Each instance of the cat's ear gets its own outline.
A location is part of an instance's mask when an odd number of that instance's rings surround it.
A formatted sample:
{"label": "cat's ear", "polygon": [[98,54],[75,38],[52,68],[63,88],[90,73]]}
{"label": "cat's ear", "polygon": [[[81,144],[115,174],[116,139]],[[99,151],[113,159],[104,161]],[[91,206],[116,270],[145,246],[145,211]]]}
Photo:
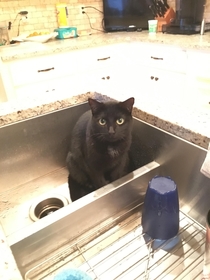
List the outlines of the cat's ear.
{"label": "cat's ear", "polygon": [[97,113],[99,111],[104,107],[104,103],[101,103],[94,99],[90,98],[88,98],[88,102],[91,109],[93,115]]}
{"label": "cat's ear", "polygon": [[123,102],[121,102],[119,103],[121,107],[125,108],[130,114],[132,111],[133,106],[134,102],[134,98],[132,98],[134,97],[130,98],[126,100]]}

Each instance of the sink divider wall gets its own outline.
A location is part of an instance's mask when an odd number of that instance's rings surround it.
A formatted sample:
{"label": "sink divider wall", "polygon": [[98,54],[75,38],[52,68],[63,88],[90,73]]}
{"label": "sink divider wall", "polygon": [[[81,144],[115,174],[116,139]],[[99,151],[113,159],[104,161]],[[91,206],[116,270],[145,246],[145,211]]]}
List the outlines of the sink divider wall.
{"label": "sink divider wall", "polygon": [[71,245],[84,234],[87,236],[88,232],[99,231],[102,226],[104,227],[104,223],[111,225],[115,222],[120,222],[117,218],[122,216],[125,213],[143,201],[147,186],[148,181],[152,179],[158,172],[160,165],[154,161],[140,168],[118,180],[99,189],[52,214],[38,221],[21,231],[15,233],[8,237],[8,242],[16,259],[17,264],[23,276],[28,271],[46,259],[49,259]]}

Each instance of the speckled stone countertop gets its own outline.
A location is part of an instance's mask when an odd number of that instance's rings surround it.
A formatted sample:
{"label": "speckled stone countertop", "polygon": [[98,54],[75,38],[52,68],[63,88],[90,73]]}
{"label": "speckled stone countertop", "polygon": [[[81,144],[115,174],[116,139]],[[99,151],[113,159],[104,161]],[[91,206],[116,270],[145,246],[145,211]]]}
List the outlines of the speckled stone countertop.
{"label": "speckled stone countertop", "polygon": [[5,61],[13,59],[30,57],[32,56],[43,55],[68,51],[92,47],[95,47],[110,44],[136,42],[143,42],[182,47],[182,48],[195,49],[210,50],[210,32],[207,32],[203,35],[176,35],[159,33],[155,34],[149,35],[147,31],[143,31],[141,32],[128,32],[106,33],[95,34],[87,36],[81,36],[81,37],[63,40],[53,40],[49,42],[44,44],[28,42],[23,43],[15,45],[10,45],[10,47],[5,47],[0,48],[0,54],[1,58]]}
{"label": "speckled stone countertop", "polygon": [[[133,116],[193,143],[207,149],[210,138],[210,104],[193,104],[187,101],[180,103],[172,103],[168,104],[165,96],[157,96],[151,103],[151,97],[148,95],[141,99],[136,98]],[[148,32],[142,32],[124,33],[101,34],[81,37],[73,39],[53,41],[45,44],[34,44],[26,43],[5,48],[0,48],[0,56],[3,61],[7,61],[16,59],[62,52],[117,43],[130,42],[134,41],[167,45],[180,47],[186,49],[210,50],[210,33],[206,33],[202,36],[198,35],[192,35],[188,36],[182,35],[172,35],[159,33],[153,36],[148,35]],[[8,125],[47,113],[66,108],[81,103],[86,102],[88,97],[92,97],[96,98],[100,101],[107,100],[114,96],[105,96],[99,93],[93,93],[90,92],[71,97],[62,94],[46,97],[39,96],[36,98],[21,99],[3,103],[0,104],[0,127]],[[18,280],[22,279],[17,268],[10,249],[7,245],[5,236],[0,226],[0,249],[2,257],[0,259],[0,279],[9,280]]]}

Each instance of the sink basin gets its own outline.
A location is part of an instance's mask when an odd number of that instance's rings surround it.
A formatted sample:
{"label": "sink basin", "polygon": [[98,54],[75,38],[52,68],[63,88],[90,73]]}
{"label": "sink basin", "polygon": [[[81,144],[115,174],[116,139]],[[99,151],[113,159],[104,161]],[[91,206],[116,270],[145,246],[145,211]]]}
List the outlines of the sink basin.
{"label": "sink basin", "polygon": [[[2,128],[0,135],[0,145],[5,148],[0,150],[1,168],[0,186],[3,186],[1,208],[1,222],[17,264],[24,279],[50,279],[63,268],[72,267],[78,267],[86,271],[95,279],[144,279],[150,275],[152,280],[156,274],[158,280],[165,275],[171,275],[170,279],[182,279],[183,275],[191,275],[189,279],[195,279],[201,274],[205,240],[205,224],[206,214],[209,209],[208,199],[210,195],[209,180],[199,172],[207,151],[135,118],[133,125],[133,140],[131,149],[136,169],[122,178],[74,202],[67,205],[35,222],[30,219],[28,209],[35,198],[46,193],[52,192],[68,194],[67,177],[68,173],[65,166],[65,160],[73,126],[77,118],[88,109],[88,104],[79,105]],[[171,240],[163,244],[158,244],[151,240],[146,240],[141,228],[141,215],[144,198],[148,183],[155,175],[169,176],[177,183],[180,205],[180,228],[175,247],[171,245]]]}

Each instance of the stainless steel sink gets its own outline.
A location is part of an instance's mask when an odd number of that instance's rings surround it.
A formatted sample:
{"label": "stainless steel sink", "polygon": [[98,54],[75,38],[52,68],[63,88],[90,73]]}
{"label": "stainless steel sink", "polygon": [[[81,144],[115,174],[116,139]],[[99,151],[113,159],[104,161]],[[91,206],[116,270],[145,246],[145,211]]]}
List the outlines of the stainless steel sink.
{"label": "stainless steel sink", "polygon": [[[0,176],[1,196],[1,222],[19,269],[24,279],[50,279],[59,271],[67,267],[79,267],[89,273],[95,279],[198,279],[202,272],[205,237],[205,222],[206,214],[209,208],[208,199],[210,195],[209,180],[199,172],[207,151],[192,144],[134,118],[132,153],[136,168],[133,172],[118,180],[82,198],[35,222],[30,219],[29,210],[31,203],[38,197],[50,192],[63,193],[68,194],[67,179],[68,172],[65,167],[65,160],[72,129],[75,121],[88,107],[87,103],[2,128],[0,135],[0,145],[5,148],[0,151],[0,164],[3,176]],[[155,240],[146,239],[141,226],[141,211],[148,182],[156,175],[170,176],[177,183],[180,202],[180,230],[176,240],[170,240],[163,244],[158,244]]]}

